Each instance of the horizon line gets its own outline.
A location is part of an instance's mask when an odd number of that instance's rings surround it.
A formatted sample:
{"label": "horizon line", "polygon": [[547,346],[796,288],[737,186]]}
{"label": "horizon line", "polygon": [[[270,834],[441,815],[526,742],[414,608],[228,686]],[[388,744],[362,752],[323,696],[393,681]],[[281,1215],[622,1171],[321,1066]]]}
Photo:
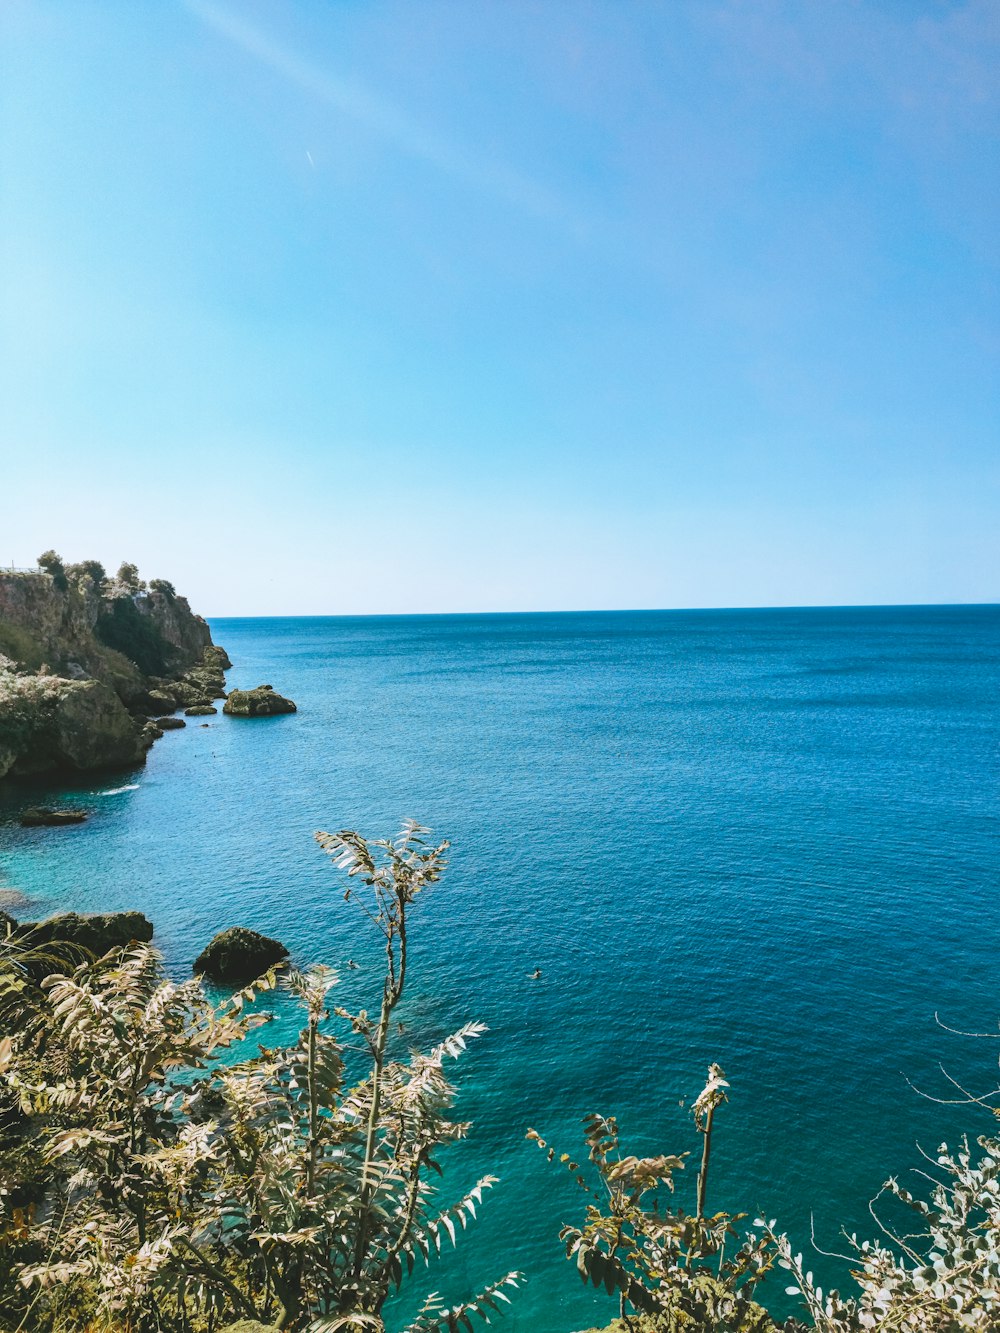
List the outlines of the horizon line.
{"label": "horizon line", "polygon": [[415,619],[419,618],[578,615],[609,615],[760,612],[787,611],[937,609],[1000,609],[1000,601],[970,602],[840,603],[788,604],[740,606],[707,606],[592,608],[564,608],[520,610],[440,611],[409,612],[327,612],[212,614],[203,616],[207,620],[276,620],[305,619],[318,620]]}

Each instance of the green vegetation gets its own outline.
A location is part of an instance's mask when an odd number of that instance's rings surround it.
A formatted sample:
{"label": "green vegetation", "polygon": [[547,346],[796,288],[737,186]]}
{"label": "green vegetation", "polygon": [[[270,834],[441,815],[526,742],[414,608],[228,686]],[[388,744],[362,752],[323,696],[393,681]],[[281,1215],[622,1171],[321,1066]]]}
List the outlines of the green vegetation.
{"label": "green vegetation", "polygon": [[43,650],[32,635],[18,626],[5,621],[0,621],[0,655],[9,659],[11,663],[20,665],[34,672],[42,665],[44,658]]}
{"label": "green vegetation", "polygon": [[140,578],[137,566],[130,562],[122,562],[116,574],[116,583],[122,592],[129,595],[135,595],[146,590],[146,583]]}
{"label": "green vegetation", "polygon": [[[824,1293],[775,1221],[757,1218],[745,1229],[746,1214],[708,1213],[705,1208],[715,1115],[729,1087],[719,1066],[711,1065],[705,1087],[694,1102],[692,1115],[702,1142],[694,1214],[663,1206],[660,1196],[673,1193],[675,1173],[684,1168],[688,1153],[642,1158],[624,1154],[616,1119],[593,1114],[584,1119],[587,1154],[596,1183],[565,1153],[558,1158],[588,1197],[583,1225],[565,1227],[560,1235],[583,1280],[618,1297],[620,1319],[613,1333],[861,1333],[953,1333],[1000,1330],[1000,1137],[980,1137],[976,1154],[965,1139],[954,1155],[943,1145],[930,1165],[938,1174],[920,1173],[930,1185],[929,1198],[917,1198],[892,1178],[882,1189],[915,1217],[917,1230],[900,1235],[871,1207],[883,1239],[878,1242],[845,1239],[857,1294]],[[804,1315],[776,1324],[752,1298],[758,1284],[775,1268],[789,1274],[786,1294],[800,1298]],[[527,1132],[554,1162],[557,1153],[533,1129]],[[989,1098],[968,1098],[969,1103],[990,1107]]]}
{"label": "green vegetation", "polygon": [[[379,1019],[328,1006],[336,975],[322,966],[287,972],[280,982],[302,1006],[305,1022],[297,1042],[228,1066],[217,1058],[268,1020],[251,1002],[278,984],[274,971],[219,1005],[209,1001],[198,979],[179,985],[164,978],[159,956],[141,943],[42,979],[10,950],[0,953],[0,993],[19,1016],[15,1034],[0,1042],[0,1328],[54,1330],[210,1330],[237,1318],[272,1323],[280,1329],[381,1329],[385,1300],[472,1220],[493,1177],[480,1178],[457,1203],[441,1206],[433,1180],[440,1148],[465,1136],[468,1126],[448,1118],[454,1094],[445,1069],[483,1029],[469,1024],[427,1053],[393,1054],[391,1016],[406,988],[409,905],[442,874],[447,843],[430,847],[412,823],[393,841],[370,842],[351,832],[318,835],[384,940],[386,965]],[[460,1306],[445,1310],[432,1294],[410,1326],[411,1333],[468,1327],[471,1313],[496,1311],[519,1276],[507,1272]]]}
{"label": "green vegetation", "polygon": [[88,581],[97,593],[102,593],[107,582],[107,575],[102,563],[96,560],[86,560],[70,565],[66,568],[66,572],[70,579],[78,583]]}
{"label": "green vegetation", "polygon": [[132,661],[145,675],[164,676],[169,668],[171,654],[169,646],[153,620],[139,611],[130,597],[116,597],[106,604],[96,621],[95,635],[102,644],[119,652]]}
{"label": "green vegetation", "polygon": [[63,560],[52,548],[41,554],[38,558],[38,564],[40,568],[51,576],[56,587],[61,591],[66,591],[69,585]]}
{"label": "green vegetation", "polygon": [[[235,1320],[245,1330],[384,1330],[387,1299],[423,1271],[472,1219],[494,1177],[484,1175],[457,1203],[441,1206],[434,1181],[440,1150],[470,1128],[449,1118],[455,1094],[445,1070],[484,1029],[471,1023],[427,1053],[396,1054],[394,1016],[406,989],[410,907],[444,872],[447,844],[430,845],[422,828],[409,823],[396,839],[370,842],[352,831],[317,835],[384,944],[384,974],[377,1012],[352,1012],[329,1003],[337,976],[325,967],[273,970],[220,1004],[211,1001],[198,978],[179,985],[165,977],[156,951],[134,941],[95,960],[74,943],[22,937],[0,919],[0,1032],[0,1139],[0,1329],[52,1333],[220,1333]],[[557,1157],[586,1200],[582,1223],[564,1228],[561,1238],[582,1279],[615,1299],[620,1333],[986,1333],[1000,1329],[1000,1137],[986,1137],[929,1161],[924,1197],[915,1197],[891,1179],[884,1191],[917,1221],[901,1235],[873,1210],[883,1238],[876,1243],[848,1239],[855,1294],[823,1293],[774,1221],[710,1209],[712,1149],[729,1084],[714,1064],[692,1108],[698,1150],[693,1212],[671,1205],[688,1151],[639,1158],[626,1152],[614,1116],[589,1115],[581,1161]],[[451,1309],[430,1294],[405,1333],[467,1329],[498,1311],[521,1275],[510,1271]],[[303,1026],[296,1042],[245,1058],[246,1038],[269,1022],[259,999],[279,985],[303,1008]],[[783,1269],[801,1314],[777,1326],[757,1299],[764,1277]],[[533,1130],[528,1132],[554,1163],[558,1154]]]}

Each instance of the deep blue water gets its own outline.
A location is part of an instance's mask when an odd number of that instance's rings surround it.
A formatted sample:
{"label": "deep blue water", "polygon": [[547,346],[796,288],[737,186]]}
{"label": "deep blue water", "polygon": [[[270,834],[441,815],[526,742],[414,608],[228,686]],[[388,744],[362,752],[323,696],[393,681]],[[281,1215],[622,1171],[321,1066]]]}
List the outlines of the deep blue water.
{"label": "deep blue water", "polygon": [[[81,828],[21,830],[14,817],[39,791],[0,791],[0,886],[32,900],[14,914],[140,907],[156,922],[158,943],[179,975],[217,928],[240,922],[280,936],[300,959],[364,964],[344,974],[340,1001],[376,1006],[378,978],[374,944],[311,832],[348,826],[386,836],[411,814],[454,842],[449,873],[417,907],[406,1023],[420,1043],[475,1017],[491,1028],[465,1062],[461,1111],[476,1122],[470,1142],[448,1163],[455,1197],[482,1171],[503,1177],[465,1241],[426,1280],[450,1298],[512,1266],[530,1275],[505,1327],[566,1333],[615,1314],[610,1298],[588,1295],[561,1256],[558,1225],[582,1218],[583,1198],[523,1137],[530,1124],[566,1150],[579,1151],[579,1118],[590,1110],[616,1111],[635,1150],[698,1148],[681,1100],[697,1094],[711,1059],[723,1064],[734,1091],[718,1117],[709,1204],[775,1216],[808,1251],[811,1211],[823,1248],[838,1250],[838,1226],[871,1233],[866,1203],[889,1173],[903,1173],[944,1135],[987,1132],[988,1117],[920,1099],[904,1078],[947,1096],[937,1060],[983,1089],[995,1083],[998,1045],[953,1037],[934,1024],[935,1010],[954,1028],[997,1030],[998,995],[998,742],[1000,730],[1000,607],[215,620],[212,630],[234,659],[231,686],[269,682],[298,701],[298,715],[250,722],[220,716],[163,737],[143,770],[58,793],[95,811]],[[843,1283],[842,1265],[816,1257],[814,1270]]]}

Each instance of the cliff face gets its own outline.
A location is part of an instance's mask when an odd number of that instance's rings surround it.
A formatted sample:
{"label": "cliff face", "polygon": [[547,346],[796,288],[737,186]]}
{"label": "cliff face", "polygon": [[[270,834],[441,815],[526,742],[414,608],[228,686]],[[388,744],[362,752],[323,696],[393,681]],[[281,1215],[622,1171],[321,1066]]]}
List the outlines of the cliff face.
{"label": "cliff face", "polygon": [[87,576],[58,580],[46,573],[0,573],[0,777],[129,766],[142,762],[155,734],[141,714],[153,705],[159,713],[169,712],[182,703],[206,703],[224,693],[222,669],[231,665],[223,650],[213,646],[207,622],[193,614],[186,599],[158,589],[132,594],[100,586]]}

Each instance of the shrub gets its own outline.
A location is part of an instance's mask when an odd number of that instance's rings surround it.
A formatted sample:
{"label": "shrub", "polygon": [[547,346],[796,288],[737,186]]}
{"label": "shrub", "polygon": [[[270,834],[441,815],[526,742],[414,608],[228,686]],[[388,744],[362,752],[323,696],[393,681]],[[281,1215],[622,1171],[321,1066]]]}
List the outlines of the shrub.
{"label": "shrub", "polygon": [[[746,1216],[704,1212],[714,1113],[726,1096],[721,1070],[712,1065],[706,1087],[694,1104],[695,1122],[703,1137],[695,1213],[664,1209],[645,1200],[658,1186],[673,1191],[673,1173],[683,1167],[686,1155],[640,1159],[622,1154],[615,1118],[592,1115],[584,1120],[589,1154],[601,1184],[595,1191],[565,1153],[560,1159],[591,1197],[583,1227],[564,1227],[561,1236],[584,1281],[618,1295],[623,1327],[635,1333],[779,1333],[776,1325],[748,1295],[775,1263],[792,1276],[785,1294],[801,1297],[806,1319],[790,1318],[780,1325],[781,1333],[995,1333],[1000,1327],[1000,1137],[980,1137],[977,1154],[964,1139],[957,1153],[942,1145],[931,1164],[938,1176],[917,1172],[931,1186],[928,1198],[918,1197],[891,1178],[881,1190],[917,1217],[917,1230],[901,1236],[880,1218],[874,1200],[870,1209],[883,1234],[878,1242],[846,1238],[855,1294],[824,1293],[775,1221],[754,1218],[751,1231],[741,1235],[737,1226]],[[555,1153],[534,1130],[529,1132],[554,1161]],[[736,1252],[726,1259],[725,1246],[729,1238],[739,1243]],[[990,1107],[990,1097],[969,1098],[970,1104]]]}
{"label": "shrub", "polygon": [[61,591],[66,591],[69,587],[64,564],[60,556],[54,550],[50,549],[40,555],[37,562],[40,568],[51,576],[56,587]]}
{"label": "shrub", "polygon": [[[276,984],[274,970],[218,1006],[210,1003],[198,979],[179,985],[164,978],[158,954],[142,943],[45,980],[46,1003],[37,1023],[22,1023],[0,1046],[0,1089],[22,1112],[42,1171],[43,1204],[29,1212],[0,1174],[0,1326],[52,1330],[121,1328],[131,1333],[212,1328],[232,1318],[273,1322],[281,1329],[384,1330],[381,1310],[388,1296],[471,1220],[493,1177],[482,1177],[457,1203],[441,1208],[431,1181],[440,1147],[463,1137],[468,1127],[448,1118],[454,1092],[444,1070],[484,1028],[470,1023],[428,1052],[397,1060],[389,1051],[393,1013],[405,989],[409,904],[443,872],[446,845],[428,846],[419,827],[411,823],[392,841],[369,842],[352,832],[316,836],[352,881],[344,897],[357,896],[384,938],[386,964],[378,1019],[336,1008],[344,1039],[330,1031],[329,996],[337,977],[323,966],[287,972],[282,983],[304,1009],[305,1023],[297,1041],[226,1068],[217,1056],[268,1019],[246,1005]],[[437,1333],[470,1326],[470,1314],[495,1312],[520,1275],[510,1272],[469,1300],[449,1308],[430,1295],[407,1333]],[[357,1063],[358,1042],[363,1052],[360,1079],[348,1081],[346,1061]],[[5,1159],[24,1175],[25,1164],[10,1150]]]}
{"label": "shrub", "polygon": [[[674,1193],[674,1173],[684,1169],[688,1153],[641,1158],[624,1153],[617,1119],[593,1113],[584,1119],[587,1153],[596,1182],[590,1183],[580,1164],[564,1153],[558,1158],[588,1197],[584,1225],[564,1227],[560,1235],[583,1280],[618,1296],[620,1316],[630,1328],[632,1315],[646,1316],[642,1328],[659,1333],[722,1329],[752,1333],[774,1328],[763,1309],[752,1300],[753,1290],[776,1261],[778,1244],[770,1237],[739,1231],[746,1214],[705,1213],[715,1111],[726,1099],[727,1082],[719,1065],[710,1066],[706,1085],[693,1104],[694,1123],[703,1141],[694,1212],[661,1207],[660,1195]],[[554,1161],[556,1153],[533,1129],[527,1133]]]}
{"label": "shrub", "polygon": [[67,567],[66,574],[80,582],[86,580],[90,581],[96,591],[101,592],[107,580],[106,570],[101,562],[96,560],[85,560]]}
{"label": "shrub", "polygon": [[116,574],[116,582],[125,593],[132,595],[142,592],[146,589],[146,583],[140,579],[137,566],[130,562],[122,562]]}

